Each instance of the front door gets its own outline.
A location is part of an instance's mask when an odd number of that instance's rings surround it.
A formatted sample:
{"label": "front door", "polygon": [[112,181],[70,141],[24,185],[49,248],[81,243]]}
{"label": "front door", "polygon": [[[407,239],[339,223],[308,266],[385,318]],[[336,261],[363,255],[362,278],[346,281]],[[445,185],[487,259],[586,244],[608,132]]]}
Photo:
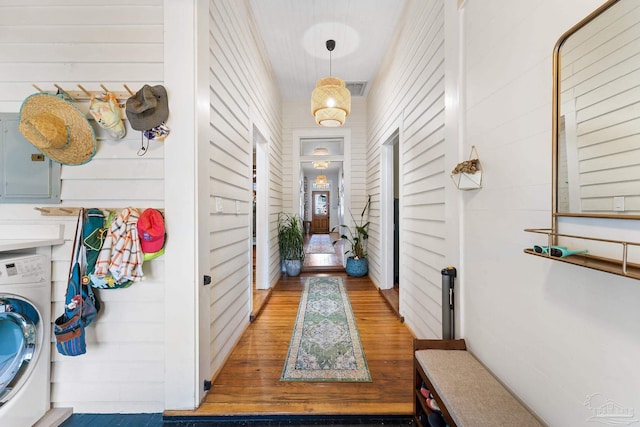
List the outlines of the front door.
{"label": "front door", "polygon": [[329,233],[329,217],[330,208],[329,191],[312,191],[312,215],[311,232],[312,234],[323,233]]}

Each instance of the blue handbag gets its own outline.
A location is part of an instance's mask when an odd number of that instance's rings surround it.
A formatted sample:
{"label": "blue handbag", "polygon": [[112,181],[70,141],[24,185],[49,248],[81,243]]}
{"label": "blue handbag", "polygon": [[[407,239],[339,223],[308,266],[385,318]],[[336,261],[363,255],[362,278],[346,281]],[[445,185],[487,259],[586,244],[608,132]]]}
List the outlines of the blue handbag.
{"label": "blue handbag", "polygon": [[85,327],[92,323],[100,309],[100,303],[88,282],[84,283],[86,276],[82,274],[81,267],[84,255],[82,241],[82,233],[84,218],[84,209],[80,209],[79,217],[77,225],[67,289],[65,297],[65,312],[54,321],[54,332],[56,340],[56,348],[61,355],[76,356],[86,353]]}

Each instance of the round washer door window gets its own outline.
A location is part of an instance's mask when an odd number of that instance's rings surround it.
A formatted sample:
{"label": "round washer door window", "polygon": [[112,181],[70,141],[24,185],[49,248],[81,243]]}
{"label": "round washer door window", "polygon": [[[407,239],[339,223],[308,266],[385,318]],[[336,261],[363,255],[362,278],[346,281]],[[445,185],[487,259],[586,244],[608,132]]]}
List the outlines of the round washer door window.
{"label": "round washer door window", "polygon": [[35,366],[35,362],[42,346],[42,324],[40,315],[35,305],[26,299],[15,295],[0,294],[0,406],[7,402],[24,384]]}

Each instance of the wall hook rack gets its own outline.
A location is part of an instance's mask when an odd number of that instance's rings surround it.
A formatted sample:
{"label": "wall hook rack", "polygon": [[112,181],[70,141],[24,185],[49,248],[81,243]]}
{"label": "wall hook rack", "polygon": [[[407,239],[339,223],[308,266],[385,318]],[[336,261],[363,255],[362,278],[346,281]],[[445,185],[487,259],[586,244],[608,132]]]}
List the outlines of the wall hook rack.
{"label": "wall hook rack", "polygon": [[80,84],[76,84],[79,90],[66,90],[60,85],[54,82],[53,86],[57,89],[53,91],[47,91],[35,84],[31,84],[38,92],[54,94],[59,94],[61,93],[69,98],[72,102],[84,101],[88,101],[94,98],[102,98],[106,92],[110,92],[119,100],[126,100],[135,95],[135,92],[131,90],[127,84],[123,84],[125,91],[111,91],[103,84],[99,85],[102,90],[90,90]]}
{"label": "wall hook rack", "polygon": [[[39,211],[42,216],[77,216],[81,208],[79,207],[61,207],[57,206],[55,207],[34,207],[35,210]],[[118,212],[127,207],[122,207],[120,208],[95,208],[101,210],[105,212]],[[142,213],[146,208],[132,208]],[[152,208],[159,211],[164,214],[164,208]]]}

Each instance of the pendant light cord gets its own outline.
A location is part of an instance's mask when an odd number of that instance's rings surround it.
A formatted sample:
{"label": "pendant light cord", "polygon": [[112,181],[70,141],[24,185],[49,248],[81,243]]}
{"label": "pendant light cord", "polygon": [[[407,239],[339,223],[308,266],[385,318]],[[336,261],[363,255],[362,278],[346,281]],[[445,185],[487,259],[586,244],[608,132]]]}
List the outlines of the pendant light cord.
{"label": "pendant light cord", "polygon": [[327,40],[325,44],[328,51],[329,51],[330,55],[330,71],[329,76],[332,77],[332,51],[334,50],[335,46],[335,41],[333,40]]}

